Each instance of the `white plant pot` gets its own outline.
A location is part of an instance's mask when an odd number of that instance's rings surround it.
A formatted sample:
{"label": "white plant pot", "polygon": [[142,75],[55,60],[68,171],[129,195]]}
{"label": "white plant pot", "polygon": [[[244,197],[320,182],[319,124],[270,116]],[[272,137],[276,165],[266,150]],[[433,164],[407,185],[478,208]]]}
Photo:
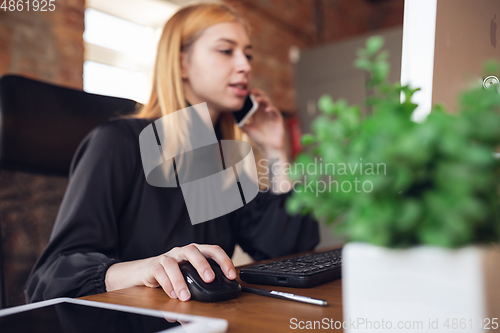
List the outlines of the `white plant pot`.
{"label": "white plant pot", "polygon": [[436,247],[422,246],[405,249],[390,249],[363,243],[349,243],[344,246],[342,257],[342,279],[344,324],[345,332],[463,332],[489,332],[500,331],[500,249],[496,247],[485,247],[473,246],[456,249],[445,249]]}

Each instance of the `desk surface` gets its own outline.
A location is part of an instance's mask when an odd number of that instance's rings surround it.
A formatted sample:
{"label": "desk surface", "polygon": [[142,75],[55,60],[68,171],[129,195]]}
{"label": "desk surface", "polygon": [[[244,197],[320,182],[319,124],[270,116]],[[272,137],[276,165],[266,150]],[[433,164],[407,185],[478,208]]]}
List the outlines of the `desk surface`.
{"label": "desk surface", "polygon": [[[265,289],[282,291],[311,297],[324,299],[328,300],[328,306],[324,307],[302,303],[261,296],[247,293],[243,293],[236,299],[214,303],[203,303],[195,301],[182,302],[168,297],[161,288],[135,287],[89,296],[82,298],[88,300],[125,305],[196,315],[221,318],[228,320],[228,332],[278,332],[291,331],[291,327],[296,327],[291,324],[291,318],[297,318],[297,322],[304,321],[303,325],[308,321],[321,321],[326,318],[336,321],[342,321],[342,303],[341,280],[337,280],[308,289],[280,287],[274,286],[254,285],[243,282],[238,278],[239,283],[243,286],[252,286]],[[338,333],[343,330],[334,330]],[[239,276],[240,266],[237,270]]]}

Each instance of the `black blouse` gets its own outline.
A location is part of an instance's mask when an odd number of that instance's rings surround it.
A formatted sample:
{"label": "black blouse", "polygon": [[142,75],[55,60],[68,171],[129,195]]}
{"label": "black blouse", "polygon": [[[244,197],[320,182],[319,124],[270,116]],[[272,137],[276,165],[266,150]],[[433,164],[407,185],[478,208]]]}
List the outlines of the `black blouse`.
{"label": "black blouse", "polygon": [[[25,291],[28,303],[58,297],[77,297],[106,292],[104,280],[107,268],[117,262],[141,259],[159,255],[177,246],[181,247],[193,242],[203,244],[217,244],[231,257],[237,244],[255,260],[260,260],[313,249],[319,242],[319,224],[309,216],[290,216],[285,212],[284,203],[289,194],[276,195],[262,191],[248,204],[228,214],[206,222],[192,226],[180,187],[168,188],[153,187],[146,182],[142,166],[139,147],[139,133],[150,123],[143,119],[118,119],[101,125],[88,134],[76,152],[72,162],[68,187],[63,200],[47,247],[33,269],[27,282]],[[216,134],[220,140],[220,130],[216,124]]]}

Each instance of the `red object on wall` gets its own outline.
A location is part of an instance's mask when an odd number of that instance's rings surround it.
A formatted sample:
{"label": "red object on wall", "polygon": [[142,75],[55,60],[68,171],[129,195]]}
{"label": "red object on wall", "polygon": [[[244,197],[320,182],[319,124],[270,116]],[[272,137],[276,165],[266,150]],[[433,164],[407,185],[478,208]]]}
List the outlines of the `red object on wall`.
{"label": "red object on wall", "polygon": [[290,134],[291,148],[292,158],[295,159],[300,152],[302,148],[301,143],[301,135],[302,135],[300,127],[300,121],[298,117],[294,116],[287,120],[288,129]]}

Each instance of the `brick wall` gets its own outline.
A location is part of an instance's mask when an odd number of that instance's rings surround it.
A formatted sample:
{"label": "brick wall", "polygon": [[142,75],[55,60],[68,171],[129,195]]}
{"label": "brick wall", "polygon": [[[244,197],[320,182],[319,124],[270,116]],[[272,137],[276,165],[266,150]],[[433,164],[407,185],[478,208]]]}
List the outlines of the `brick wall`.
{"label": "brick wall", "polygon": [[[290,46],[294,45],[301,49],[345,38],[373,30],[402,25],[404,1],[399,0],[222,0],[238,9],[249,22],[253,31],[251,39],[255,49],[253,64],[253,86],[261,88],[269,94],[276,105],[283,111],[295,111],[294,95],[293,66],[288,56]],[[16,73],[58,84],[82,89],[84,12],[85,0],[56,0],[56,10],[52,12],[5,12],[0,9],[0,75],[7,73]]]}
{"label": "brick wall", "polygon": [[253,76],[252,85],[266,91],[279,109],[291,112],[295,112],[295,94],[293,72],[293,65],[289,59],[289,48],[293,45],[301,49],[339,40],[371,31],[391,27],[402,26],[403,22],[404,0],[259,0],[224,0],[224,2],[236,8],[248,21],[252,29],[251,41],[254,47],[254,59],[252,63]]}
{"label": "brick wall", "polygon": [[18,74],[53,83],[81,89],[83,88],[83,41],[85,0],[55,0],[56,9],[52,12],[48,11],[44,12],[27,11],[25,7],[23,12],[0,10],[0,76],[9,73]]}

